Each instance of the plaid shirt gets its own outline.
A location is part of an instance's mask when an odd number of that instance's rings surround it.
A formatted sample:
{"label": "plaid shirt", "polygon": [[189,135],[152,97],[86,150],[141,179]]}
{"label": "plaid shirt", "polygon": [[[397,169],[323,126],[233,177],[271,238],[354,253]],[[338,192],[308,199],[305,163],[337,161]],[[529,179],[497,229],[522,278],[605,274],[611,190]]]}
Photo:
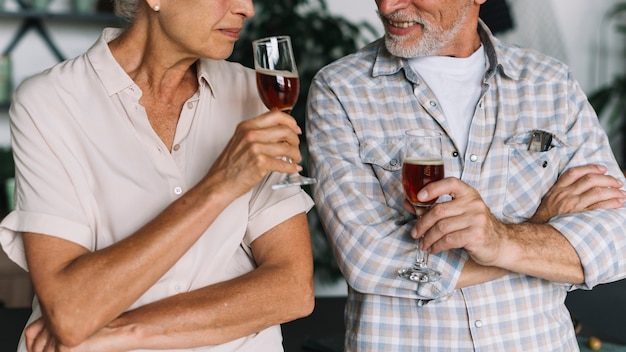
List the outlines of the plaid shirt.
{"label": "plaid shirt", "polygon": [[[623,278],[626,272],[626,237],[622,227],[626,222],[626,208],[592,211],[555,217],[549,222],[575,246],[584,267],[585,283],[579,287],[514,273],[486,283],[456,290],[455,286],[468,256],[462,249],[431,255],[428,263],[443,273],[442,281],[428,284],[418,284],[397,278],[396,271],[415,259],[415,242],[408,236],[416,218],[401,207],[405,197],[401,184],[401,160],[402,137],[405,130],[417,128],[439,129],[448,136],[444,144],[444,162],[447,175],[456,177],[478,190],[494,215],[503,222],[523,222],[535,212],[543,196],[564,171],[574,166],[595,163],[606,165],[611,175],[623,179],[604,132],[580,87],[562,63],[533,51],[505,45],[492,36],[482,23],[479,30],[489,65],[483,78],[483,93],[475,110],[465,153],[458,153],[449,133],[449,123],[433,93],[404,60],[391,56],[380,40],[322,69],[311,86],[308,105],[307,128],[312,173],[319,180],[314,190],[317,208],[349,288],[346,310],[346,351],[574,351],[578,349],[569,313],[564,303],[568,289],[589,289],[598,284]],[[552,133],[551,149],[543,152],[527,150],[532,132],[537,130]],[[418,306],[419,299],[433,300],[422,307]]]}

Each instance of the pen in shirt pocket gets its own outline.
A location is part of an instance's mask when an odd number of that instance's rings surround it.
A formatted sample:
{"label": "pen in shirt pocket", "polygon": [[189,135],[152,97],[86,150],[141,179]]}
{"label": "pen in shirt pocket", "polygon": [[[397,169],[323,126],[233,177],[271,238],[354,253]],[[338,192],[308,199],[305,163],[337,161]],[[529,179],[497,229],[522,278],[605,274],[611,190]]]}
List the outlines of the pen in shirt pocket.
{"label": "pen in shirt pocket", "polygon": [[533,131],[529,142],[527,150],[531,151],[540,152],[544,152],[550,150],[552,146],[552,139],[553,137],[551,133],[543,131]]}

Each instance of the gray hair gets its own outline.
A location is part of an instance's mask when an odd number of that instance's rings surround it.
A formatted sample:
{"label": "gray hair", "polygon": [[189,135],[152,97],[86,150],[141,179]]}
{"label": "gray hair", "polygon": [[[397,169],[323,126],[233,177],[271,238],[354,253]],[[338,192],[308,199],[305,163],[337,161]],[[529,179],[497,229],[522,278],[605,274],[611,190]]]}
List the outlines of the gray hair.
{"label": "gray hair", "polygon": [[122,19],[130,23],[135,17],[137,9],[138,4],[138,0],[113,0],[114,4],[114,10],[116,15]]}

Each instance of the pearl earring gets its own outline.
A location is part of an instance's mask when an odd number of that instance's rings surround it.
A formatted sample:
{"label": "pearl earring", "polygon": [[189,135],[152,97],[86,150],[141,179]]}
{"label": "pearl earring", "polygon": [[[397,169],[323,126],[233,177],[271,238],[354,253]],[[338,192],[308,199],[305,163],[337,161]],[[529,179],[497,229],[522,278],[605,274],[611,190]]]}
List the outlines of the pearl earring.
{"label": "pearl earring", "polygon": [[157,12],[161,9],[160,8],[159,5],[155,5],[153,8],[154,11]]}

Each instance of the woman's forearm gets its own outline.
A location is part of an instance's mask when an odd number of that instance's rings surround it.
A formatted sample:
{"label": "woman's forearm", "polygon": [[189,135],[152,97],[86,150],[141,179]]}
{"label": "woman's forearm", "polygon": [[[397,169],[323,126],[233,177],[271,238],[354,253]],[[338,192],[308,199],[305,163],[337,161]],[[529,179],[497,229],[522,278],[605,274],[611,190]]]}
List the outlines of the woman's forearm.
{"label": "woman's forearm", "polygon": [[[69,345],[77,345],[126,310],[185,253],[219,213],[223,207],[216,197],[213,203],[202,188],[187,194],[169,206],[157,217],[128,238],[101,250],[90,252],[76,244],[50,236],[35,234],[25,234],[24,239],[33,284],[41,304],[44,316],[53,334],[63,343]],[[215,209],[210,209],[209,204],[213,204]]]}
{"label": "woman's forearm", "polygon": [[108,351],[138,349],[165,349],[188,348],[219,344],[256,333],[269,327],[311,314],[314,302],[312,257],[305,214],[300,214],[266,233],[253,243],[255,258],[259,263],[258,268],[242,276],[193,291],[166,298],[124,313],[78,347],[104,348]]}

